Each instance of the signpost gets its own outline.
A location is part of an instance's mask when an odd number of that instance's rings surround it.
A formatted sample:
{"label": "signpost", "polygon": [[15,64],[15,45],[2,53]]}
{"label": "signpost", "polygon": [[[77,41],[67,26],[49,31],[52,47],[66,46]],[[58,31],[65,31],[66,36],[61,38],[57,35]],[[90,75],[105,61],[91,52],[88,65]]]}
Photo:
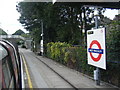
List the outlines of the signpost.
{"label": "signpost", "polygon": [[105,39],[105,28],[100,28],[98,29],[88,30],[87,33],[87,50],[88,60],[88,64],[92,65],[97,67],[97,68],[94,72],[94,78],[97,82],[96,81],[97,85],[100,85],[100,72],[99,68],[106,69],[106,54]]}
{"label": "signpost", "polygon": [[87,33],[87,46],[88,60],[88,64],[98,67],[104,69],[106,69],[106,56],[105,41],[105,28],[99,28],[101,29],[88,30]]}

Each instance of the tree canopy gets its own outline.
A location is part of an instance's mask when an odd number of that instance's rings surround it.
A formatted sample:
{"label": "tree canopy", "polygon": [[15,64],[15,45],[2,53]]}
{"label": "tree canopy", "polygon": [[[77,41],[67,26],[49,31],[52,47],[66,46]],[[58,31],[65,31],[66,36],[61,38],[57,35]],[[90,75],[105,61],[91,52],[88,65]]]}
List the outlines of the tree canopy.
{"label": "tree canopy", "polygon": [[0,28],[0,35],[7,35],[7,34],[4,30]]}
{"label": "tree canopy", "polygon": [[20,29],[18,30],[13,34],[11,35],[19,35],[26,34],[21,30]]}
{"label": "tree canopy", "polygon": [[[71,3],[58,3],[53,5],[51,2],[21,2],[17,5],[17,9],[21,16],[19,19],[20,23],[26,28],[26,30],[30,31],[30,33],[34,40],[36,40],[39,44],[40,38],[41,40],[40,35],[42,33],[41,26],[41,22],[43,22],[44,34],[44,39],[46,43],[51,42],[51,41],[54,42],[58,41],[71,43],[72,44],[82,44],[84,39],[84,37],[86,34],[86,30],[88,30],[94,27],[94,22],[91,21],[94,21],[94,12],[95,8],[83,7],[81,6],[83,5],[76,6]],[[100,17],[101,18],[102,18],[102,14],[104,11],[104,9],[102,8],[98,8],[98,13]],[[84,28],[85,32],[85,34],[82,32]]]}

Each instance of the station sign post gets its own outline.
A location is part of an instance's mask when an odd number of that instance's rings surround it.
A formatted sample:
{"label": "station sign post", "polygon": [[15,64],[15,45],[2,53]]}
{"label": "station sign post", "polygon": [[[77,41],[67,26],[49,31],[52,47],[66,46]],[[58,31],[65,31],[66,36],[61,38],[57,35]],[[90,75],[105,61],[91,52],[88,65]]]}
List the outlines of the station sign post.
{"label": "station sign post", "polygon": [[99,71],[100,73],[99,68],[106,69],[106,53],[105,38],[105,28],[100,28],[98,29],[88,30],[87,33],[87,50],[88,60],[88,64],[92,65],[98,68],[94,71],[96,75],[93,75],[96,77],[93,77],[97,80],[98,80],[100,76],[99,75]]}

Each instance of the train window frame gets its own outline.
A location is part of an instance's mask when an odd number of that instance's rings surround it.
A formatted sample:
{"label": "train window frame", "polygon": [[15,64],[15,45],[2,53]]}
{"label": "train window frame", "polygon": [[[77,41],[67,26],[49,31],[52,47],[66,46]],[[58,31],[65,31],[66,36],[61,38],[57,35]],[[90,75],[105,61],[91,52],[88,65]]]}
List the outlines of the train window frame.
{"label": "train window frame", "polygon": [[[19,75],[20,77],[19,71],[20,73],[19,69],[20,71],[19,63],[19,59],[18,58],[16,48],[13,46],[14,45],[9,42],[4,40],[2,40],[1,42],[0,40],[0,44],[3,45],[3,47],[7,49],[9,55],[10,61],[10,63],[8,62],[10,66],[11,70],[14,74],[11,74],[14,76],[11,78],[14,79],[14,83],[14,87],[18,88],[19,86],[19,82],[20,78]],[[13,84],[12,85],[11,82],[13,83],[13,80],[12,81],[10,82],[10,86],[9,87],[13,86]],[[8,46],[4,46],[5,44]]]}
{"label": "train window frame", "polygon": [[[11,86],[11,82],[13,82],[13,78],[15,80],[15,77],[13,73],[14,73],[13,63],[12,58],[10,52],[4,45],[0,44],[7,52],[9,54],[7,56],[3,57],[1,61],[2,61],[2,78],[4,83],[3,83],[5,87],[5,88],[9,88]],[[7,69],[8,74],[7,72],[8,76],[7,74],[8,77],[6,78],[5,73],[3,69],[4,69],[7,68],[6,71]],[[12,86],[15,87],[16,83],[15,85],[15,82],[14,82]],[[5,80],[8,78],[9,78],[7,81]],[[4,66],[5,63],[5,67]],[[11,46],[10,45],[10,47],[11,47]],[[9,62],[8,63],[8,61],[9,61]],[[7,82],[7,83],[6,84],[6,82]]]}
{"label": "train window frame", "polygon": [[[18,62],[20,62],[18,56],[17,57],[18,54],[16,49],[14,45],[9,42],[5,40],[1,40],[6,43],[12,48],[12,52],[13,52],[15,53],[11,54],[12,58],[11,56],[12,60],[15,62],[13,62],[15,66],[15,69],[17,67],[16,73],[18,73],[20,69],[19,65],[20,67],[20,63]],[[9,51],[11,52],[11,48]],[[12,57],[15,56],[14,57],[14,61],[13,58]],[[12,55],[13,55],[14,56],[12,56]]]}
{"label": "train window frame", "polygon": [[12,63],[15,76],[16,84],[18,84],[19,75],[18,72],[18,65],[16,59],[14,48],[9,44],[11,48],[9,48],[9,52]]}

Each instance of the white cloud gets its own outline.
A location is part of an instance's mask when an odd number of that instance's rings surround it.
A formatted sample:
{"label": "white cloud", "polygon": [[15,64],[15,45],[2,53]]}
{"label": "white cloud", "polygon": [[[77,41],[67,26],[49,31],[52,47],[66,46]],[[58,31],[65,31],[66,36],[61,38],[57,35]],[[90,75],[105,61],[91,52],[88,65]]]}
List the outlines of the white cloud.
{"label": "white cloud", "polygon": [[16,4],[18,3],[15,3],[19,0],[2,0],[0,3],[0,28],[1,28],[7,32],[7,33],[12,34],[16,31],[16,30],[21,29],[25,31],[25,29],[23,29],[22,25],[19,23],[20,22],[16,20],[19,19],[20,14],[18,13],[16,9]]}

